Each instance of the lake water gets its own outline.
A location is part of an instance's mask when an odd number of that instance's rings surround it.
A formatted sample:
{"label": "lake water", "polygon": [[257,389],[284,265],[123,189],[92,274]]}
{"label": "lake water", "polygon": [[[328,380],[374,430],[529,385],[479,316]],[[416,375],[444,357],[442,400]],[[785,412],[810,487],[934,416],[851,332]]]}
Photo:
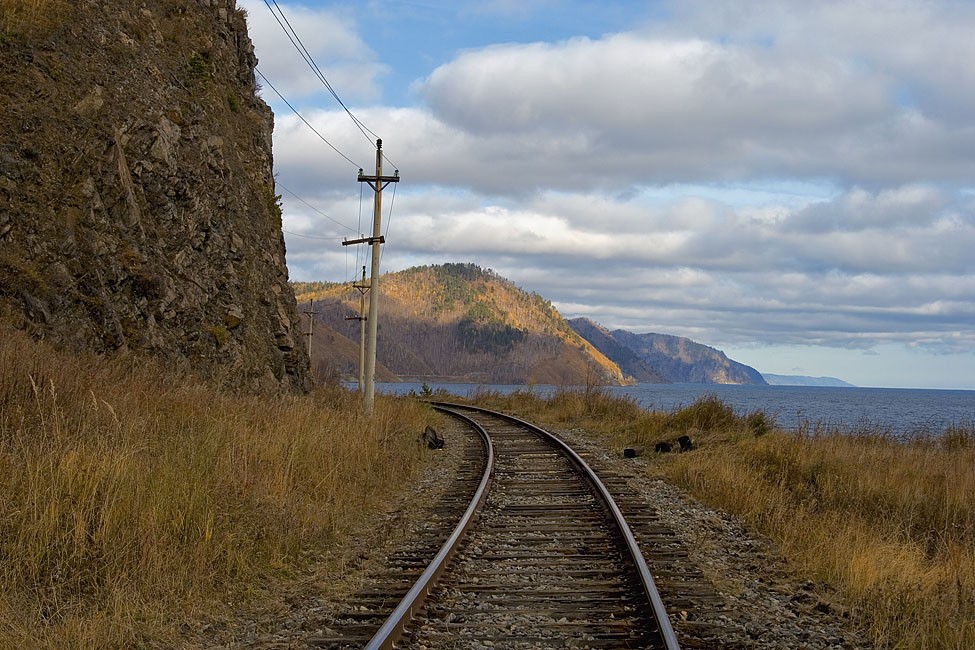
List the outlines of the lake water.
{"label": "lake water", "polygon": [[[940,434],[950,425],[972,425],[975,421],[975,391],[953,390],[829,387],[713,385],[696,384],[641,384],[636,386],[606,387],[612,393],[629,396],[645,409],[669,412],[691,404],[703,395],[713,394],[741,415],[760,410],[773,417],[779,426],[788,429],[817,424],[844,429],[854,429],[866,426],[886,429],[899,434],[921,432]],[[432,389],[445,389],[449,394],[467,397],[479,390],[513,391],[518,390],[531,390],[541,395],[550,395],[558,389],[553,386],[493,386],[462,384],[431,384]],[[376,383],[376,391],[392,394],[420,393],[422,383]]]}

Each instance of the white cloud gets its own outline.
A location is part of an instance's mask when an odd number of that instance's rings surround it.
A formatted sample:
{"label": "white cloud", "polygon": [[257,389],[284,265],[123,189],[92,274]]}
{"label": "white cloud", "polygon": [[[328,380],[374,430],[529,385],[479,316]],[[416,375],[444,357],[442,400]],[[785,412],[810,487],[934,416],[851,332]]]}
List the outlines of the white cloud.
{"label": "white cloud", "polygon": [[967,2],[916,2],[912,0],[870,0],[817,2],[749,0],[723,6],[698,0],[673,3],[679,17],[670,25],[676,31],[747,43],[769,43],[782,50],[817,57],[826,52],[859,68],[887,77],[904,95],[900,98],[915,105],[923,112],[941,119],[957,119],[970,126],[970,109],[975,99],[975,71],[968,62],[975,59],[975,41],[969,37],[975,20],[975,6]]}
{"label": "white cloud", "polygon": [[[313,9],[301,4],[277,3],[283,11],[284,18],[279,23],[280,14],[272,14],[262,0],[239,0],[238,5],[248,12],[248,33],[258,46],[259,68],[278,91],[293,103],[312,96],[320,96],[328,91],[306,62],[297,45],[302,45],[333,88],[339,89],[344,101],[376,100],[382,94],[379,79],[387,70],[357,32],[358,27],[352,17],[330,9]],[[301,43],[292,42],[281,23],[291,26]],[[278,97],[268,88],[263,95],[269,103],[278,102]]]}
{"label": "white cloud", "polygon": [[[742,178],[832,178],[851,183],[907,183],[928,180],[964,182],[975,173],[971,153],[975,145],[975,130],[969,117],[942,123],[937,116],[971,107],[971,90],[957,90],[973,73],[964,62],[975,58],[972,42],[961,29],[948,29],[926,10],[920,17],[906,5],[889,18],[865,19],[858,10],[840,8],[858,3],[834,3],[781,17],[783,34],[767,43],[748,33],[736,40],[705,39],[698,35],[629,32],[593,39],[582,37],[556,43],[502,44],[466,52],[440,67],[415,87],[437,119],[476,140],[475,157],[508,162],[508,186],[514,191],[532,182],[578,188],[580,180],[593,188],[612,183],[663,183]],[[936,85],[925,71],[944,64],[944,49],[968,56],[947,64],[958,74]],[[927,67],[901,53],[903,47],[918,50]],[[904,94],[923,93],[924,101],[904,105]],[[739,20],[764,16],[747,10]],[[485,190],[501,184],[484,179]],[[836,48],[821,47],[823,38]]]}
{"label": "white cloud", "polygon": [[[414,84],[419,106],[376,106],[384,63],[366,44],[352,15],[323,10],[303,15],[323,40],[322,60],[355,71],[339,90],[364,105],[354,113],[383,138],[390,164],[401,171],[383,263],[386,270],[446,261],[477,262],[552,300],[567,316],[588,315],[611,327],[689,335],[711,344],[810,344],[858,349],[891,343],[962,353],[975,366],[975,190],[975,67],[975,5],[947,2],[746,2],[674,2],[670,18],[624,32],[556,41],[496,44],[463,51]],[[293,115],[276,116],[275,167],[281,181],[347,227],[339,226],[285,196],[286,226],[307,238],[288,238],[291,275],[300,279],[347,279],[359,261],[338,243],[371,210],[370,190],[361,205],[355,167],[372,168],[375,150],[342,110],[307,109],[304,117],[354,164],[337,155]],[[263,51],[261,68],[286,80],[297,94],[313,91],[305,71]]]}

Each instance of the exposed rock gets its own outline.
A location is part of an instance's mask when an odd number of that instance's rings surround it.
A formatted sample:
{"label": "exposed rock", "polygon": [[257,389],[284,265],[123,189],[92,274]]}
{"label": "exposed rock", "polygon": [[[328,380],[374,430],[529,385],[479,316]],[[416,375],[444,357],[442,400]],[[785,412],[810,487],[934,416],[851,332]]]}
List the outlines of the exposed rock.
{"label": "exposed rock", "polygon": [[242,322],[244,318],[244,314],[242,308],[236,305],[232,305],[228,307],[227,312],[224,318],[224,322],[227,328],[232,330],[239,326]]}
{"label": "exposed rock", "polygon": [[293,343],[300,334],[297,307],[288,283],[280,215],[271,168],[272,113],[256,95],[255,58],[243,15],[232,0],[160,0],[147,4],[133,0],[80,0],[67,4],[41,27],[6,33],[0,41],[0,112],[4,117],[4,137],[0,144],[0,315],[35,334],[69,347],[107,353],[128,350],[143,352],[222,377],[240,388],[304,390],[310,380],[304,348]]}
{"label": "exposed rock", "polygon": [[653,333],[637,334],[623,330],[610,331],[585,317],[568,320],[570,326],[597,349],[619,365],[623,372],[642,382],[655,383],[683,383],[750,384],[765,385],[766,381],[757,370],[728,358],[723,352],[683,337]]}

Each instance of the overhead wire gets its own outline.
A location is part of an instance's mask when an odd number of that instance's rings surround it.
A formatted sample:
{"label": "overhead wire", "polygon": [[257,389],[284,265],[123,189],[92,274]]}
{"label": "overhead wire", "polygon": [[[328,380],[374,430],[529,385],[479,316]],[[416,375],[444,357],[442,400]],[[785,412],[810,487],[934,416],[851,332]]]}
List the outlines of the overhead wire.
{"label": "overhead wire", "polygon": [[283,233],[303,238],[316,240],[333,241],[341,241],[343,238],[335,237],[321,237],[306,235],[282,229]]}
{"label": "overhead wire", "polygon": [[358,234],[358,231],[349,226],[338,221],[309,203],[297,194],[276,180],[275,182],[276,187],[279,187],[293,196],[299,201],[322,216],[345,229]]}
{"label": "overhead wire", "polygon": [[[360,188],[359,201],[358,222],[357,224],[358,232],[362,234],[362,212],[363,194],[364,190],[363,183],[360,182],[359,187]],[[361,245],[356,247],[356,269],[358,269],[360,261],[360,253],[362,249]]]}
{"label": "overhead wire", "polygon": [[[285,97],[280,93],[260,70],[255,67],[255,71],[267,86],[271,88],[278,96],[301,120],[307,126],[324,142],[338,154],[355,167],[361,169],[359,165],[336,147],[317,131]],[[314,206],[310,204],[297,194],[276,180],[276,186],[282,188],[301,202],[334,223],[360,235],[360,232],[336,220]],[[282,230],[285,234],[311,239],[334,241],[339,238],[316,237]],[[359,246],[356,246],[358,262],[358,252]],[[346,268],[346,276],[348,279],[348,268]],[[360,205],[361,203],[361,188],[360,190]]]}
{"label": "overhead wire", "polygon": [[379,138],[376,134],[365,126],[351,111],[346,105],[328,81],[296,32],[276,0],[264,0],[270,11],[289,38],[299,54],[316,75],[333,97],[345,111],[366,139],[371,143],[370,134],[374,137]]}
{"label": "overhead wire", "polygon": [[[373,145],[370,135],[377,140],[375,146],[379,146],[379,136],[365,125],[360,119],[355,116],[330,84],[288,19],[276,0],[264,0],[267,7],[287,36],[302,58],[350,118],[366,139]],[[362,166],[358,165],[320,134],[283,96],[267,79],[263,74],[255,70],[261,77],[293,112],[327,144],[337,153],[361,170]],[[395,201],[395,185],[388,215],[387,221],[387,231],[391,220],[392,208]],[[362,189],[360,185],[359,231],[361,231],[362,207]],[[392,166],[397,167],[382,150],[382,158]],[[359,262],[359,246],[357,246],[356,257],[357,269]],[[380,260],[384,249],[380,248]],[[333,221],[329,216],[320,213]],[[346,273],[348,277],[348,268]]]}
{"label": "overhead wire", "polygon": [[[378,140],[379,136],[365,125],[359,118],[355,116],[334,89],[295,30],[284,12],[275,0],[264,0],[272,15],[282,28],[301,57],[366,138],[371,144],[375,144],[369,135]],[[396,167],[392,160],[388,158],[384,150],[382,156],[391,166]]]}
{"label": "overhead wire", "polygon": [[[396,190],[398,183],[393,183],[393,191],[392,196],[390,202],[386,225],[385,238],[388,239],[389,229],[391,225],[391,221],[393,206],[395,202]],[[385,247],[383,246],[380,250],[380,262],[381,264]]]}
{"label": "overhead wire", "polygon": [[260,70],[255,67],[255,71],[261,78],[278,96],[318,137],[343,158],[355,167],[361,169],[362,167],[350,158],[329,141],[311,125],[291,103],[280,93]]}

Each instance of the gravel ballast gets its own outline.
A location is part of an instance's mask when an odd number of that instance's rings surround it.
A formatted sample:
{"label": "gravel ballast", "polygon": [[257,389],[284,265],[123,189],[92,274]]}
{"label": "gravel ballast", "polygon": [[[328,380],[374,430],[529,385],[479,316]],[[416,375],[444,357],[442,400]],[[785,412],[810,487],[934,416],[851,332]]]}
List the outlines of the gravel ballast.
{"label": "gravel ballast", "polygon": [[[673,569],[686,575],[690,588],[716,595],[707,608],[670,610],[671,619],[683,649],[825,650],[872,649],[873,645],[855,628],[848,609],[830,586],[806,581],[790,570],[769,539],[751,531],[728,514],[707,507],[680,489],[648,474],[647,458],[624,458],[621,450],[605,449],[583,430],[556,430],[558,435],[575,448],[597,472],[613,475],[618,486],[624,480],[630,498],[642,499],[656,514],[656,524],[672,531],[672,545],[679,546],[686,565]],[[396,575],[389,558],[407,553],[412,545],[430,545],[430,537],[442,534],[432,522],[438,498],[447,492],[463,459],[465,446],[474,444],[462,430],[452,424],[442,430],[447,446],[436,452],[428,472],[386,511],[372,519],[366,532],[343,546],[349,570],[341,585],[311,569],[306,580],[234,616],[186,630],[184,647],[262,650],[290,648],[344,647],[327,642],[341,622],[341,617],[357,611],[356,595],[389,581]],[[644,551],[655,574],[652,548]]]}

